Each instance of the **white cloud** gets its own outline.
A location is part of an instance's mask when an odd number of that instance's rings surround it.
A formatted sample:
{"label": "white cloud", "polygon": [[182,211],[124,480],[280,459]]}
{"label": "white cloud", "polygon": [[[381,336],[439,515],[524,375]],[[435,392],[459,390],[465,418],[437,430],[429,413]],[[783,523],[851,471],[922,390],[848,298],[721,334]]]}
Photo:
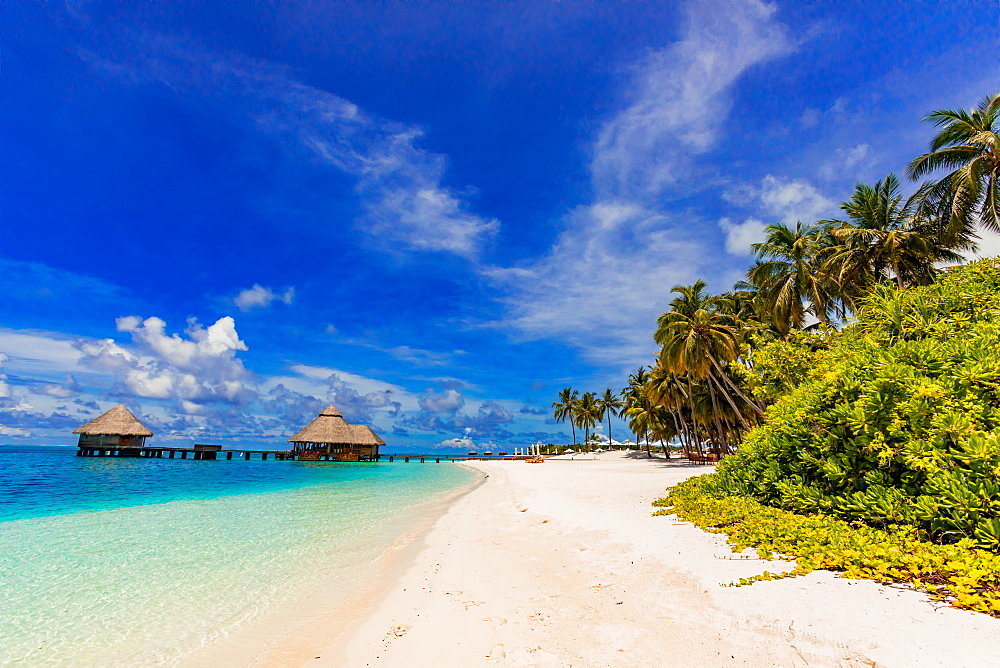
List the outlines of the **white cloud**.
{"label": "white cloud", "polygon": [[758,185],[740,184],[733,185],[723,194],[723,198],[730,203],[755,210],[759,216],[745,219],[742,223],[737,223],[727,216],[719,220],[718,225],[726,234],[725,248],[731,254],[741,256],[752,256],[751,244],[764,241],[767,224],[776,222],[791,226],[800,221],[807,224],[834,215],[837,209],[835,203],[806,181],[786,179],[767,174]]}
{"label": "white cloud", "polygon": [[438,443],[436,447],[457,449],[467,451],[475,449],[475,444],[471,436],[473,430],[470,428],[465,428],[465,435],[459,438],[446,439]]}
{"label": "white cloud", "polygon": [[82,363],[94,369],[113,372],[122,390],[139,397],[175,400],[182,407],[215,402],[235,404],[245,402],[253,394],[251,376],[236,356],[237,352],[249,350],[238,336],[233,318],[225,316],[206,329],[194,319],[189,319],[185,338],[176,333],[166,334],[166,322],[156,316],[143,320],[133,315],[116,320],[118,330],[131,334],[132,346],[122,346],[110,339],[78,341],[77,347],[82,354]]}
{"label": "white cloud", "polygon": [[764,211],[786,225],[793,225],[797,222],[812,223],[827,215],[831,215],[836,209],[835,203],[822,195],[814,186],[803,180],[790,180],[768,175],[762,180],[759,197]]}
{"label": "white cloud", "polygon": [[486,275],[507,289],[509,314],[503,325],[512,326],[526,339],[554,337],[583,349],[591,360],[604,363],[645,364],[655,351],[650,328],[669,301],[668,292],[674,285],[693,282],[707,269],[705,248],[688,223],[633,205],[598,204],[573,211],[568,222],[568,230],[546,256],[530,264],[512,268],[492,268]]}
{"label": "white cloud", "polygon": [[[80,57],[109,76],[168,86],[178,96],[200,102],[215,100],[214,110],[271,138],[282,145],[295,169],[315,169],[318,164],[353,177],[363,212],[357,225],[386,249],[440,251],[473,258],[500,227],[497,220],[476,215],[467,209],[471,191],[451,189],[443,184],[447,158],[418,146],[424,132],[419,128],[376,117],[337,95],[296,81],[284,68],[269,62],[207,52],[195,44],[134,35],[117,62],[83,51]],[[198,104],[203,111],[213,109],[212,105]],[[141,53],[129,52],[136,44]]]}
{"label": "white cloud", "polygon": [[632,84],[633,103],[604,127],[599,136],[592,169],[596,188],[600,198],[646,199],[672,189],[677,196],[679,187],[696,174],[694,157],[710,151],[718,142],[731,105],[729,88],[752,66],[789,52],[793,47],[782,25],[773,20],[775,6],[752,0],[733,0],[708,4],[693,2],[688,4],[684,37],[666,49],[652,52],[639,66]]}
{"label": "white cloud", "polygon": [[965,260],[969,262],[981,259],[1000,256],[1000,233],[986,230],[981,227],[977,230],[980,237],[977,243],[978,246],[977,251],[965,254]]}
{"label": "white cloud", "polygon": [[806,108],[803,112],[800,118],[800,124],[803,129],[810,129],[814,127],[818,124],[821,112],[815,108]]}
{"label": "white cloud", "polygon": [[73,338],[60,334],[30,330],[17,330],[0,328],[0,352],[8,357],[6,366],[9,372],[41,379],[56,381],[60,380],[68,373],[78,373],[88,371],[79,363],[80,351],[75,347]]}
{"label": "white cloud", "polygon": [[[7,384],[7,375],[0,373],[0,399],[11,398],[11,387]],[[0,369],[1,371],[4,365],[9,359],[7,355],[3,353],[0,353]]]}
{"label": "white cloud", "polygon": [[755,218],[746,219],[743,223],[735,223],[727,217],[719,220],[718,225],[726,234],[725,248],[731,254],[741,256],[748,256],[752,255],[751,245],[763,241],[765,237],[766,224]]}
{"label": "white cloud", "polygon": [[655,351],[651,333],[656,318],[667,306],[671,287],[708,275],[724,282],[737,276],[721,275],[711,258],[715,251],[698,229],[714,225],[689,212],[667,212],[663,205],[704,186],[711,157],[702,160],[723,140],[733,84],[751,67],[793,50],[784,27],[774,20],[774,6],[752,0],[708,4],[690,2],[683,37],[665,50],[652,52],[639,64],[632,82],[630,104],[602,128],[595,145],[591,168],[596,200],[567,214],[564,230],[546,256],[517,267],[487,268],[486,275],[505,288],[509,315],[499,326],[512,327],[525,338],[555,338],[580,348],[594,362],[624,366],[648,362]]}
{"label": "white cloud", "polygon": [[873,152],[871,146],[865,142],[852,147],[836,149],[832,158],[821,166],[818,173],[820,177],[827,180],[848,179],[858,179],[860,174],[865,172],[867,167],[873,160]]}
{"label": "white cloud", "polygon": [[424,412],[436,413],[455,414],[465,405],[465,401],[461,393],[454,389],[447,389],[440,393],[432,389],[428,389],[419,399],[419,406]]}
{"label": "white cloud", "polygon": [[294,299],[295,291],[294,287],[289,287],[282,293],[275,293],[270,287],[264,287],[259,284],[254,284],[250,289],[241,290],[233,300],[234,305],[238,307],[241,311],[246,312],[254,308],[267,307],[276,301],[280,302],[286,305],[290,305]]}
{"label": "white cloud", "polygon": [[261,385],[263,391],[269,391],[280,385],[299,393],[320,398],[335,404],[343,411],[347,412],[349,404],[357,410],[386,410],[394,413],[400,410],[415,411],[420,408],[417,396],[398,385],[333,368],[302,364],[293,364],[289,369],[296,375],[287,375],[268,377]]}

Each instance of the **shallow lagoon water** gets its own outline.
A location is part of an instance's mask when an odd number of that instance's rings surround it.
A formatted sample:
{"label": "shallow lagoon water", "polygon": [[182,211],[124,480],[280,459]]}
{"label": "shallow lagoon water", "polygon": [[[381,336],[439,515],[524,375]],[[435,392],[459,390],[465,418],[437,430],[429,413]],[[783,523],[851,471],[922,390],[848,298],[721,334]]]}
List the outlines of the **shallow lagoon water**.
{"label": "shallow lagoon water", "polygon": [[0,620],[0,664],[129,665],[171,663],[266,616],[268,612],[322,584],[323,591],[336,591],[342,581],[345,594],[405,529],[407,516],[416,516],[421,506],[473,482],[476,474],[456,464],[344,464],[311,462],[209,461],[100,458],[77,458],[71,448],[1,447],[0,452]]}

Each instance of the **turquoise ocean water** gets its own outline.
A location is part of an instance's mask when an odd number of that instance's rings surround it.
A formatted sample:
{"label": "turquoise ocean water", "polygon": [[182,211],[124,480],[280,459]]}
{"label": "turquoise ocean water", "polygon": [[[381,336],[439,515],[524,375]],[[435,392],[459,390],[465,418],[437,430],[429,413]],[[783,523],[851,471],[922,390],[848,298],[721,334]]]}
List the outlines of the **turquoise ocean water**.
{"label": "turquoise ocean water", "polygon": [[358,582],[374,572],[372,564],[436,502],[473,482],[477,474],[457,464],[363,464],[272,461],[206,461],[75,457],[75,448],[3,446],[0,455],[0,665],[148,665],[181,661],[203,648],[259,624],[289,620],[288,603],[322,592],[323,600],[356,594]]}

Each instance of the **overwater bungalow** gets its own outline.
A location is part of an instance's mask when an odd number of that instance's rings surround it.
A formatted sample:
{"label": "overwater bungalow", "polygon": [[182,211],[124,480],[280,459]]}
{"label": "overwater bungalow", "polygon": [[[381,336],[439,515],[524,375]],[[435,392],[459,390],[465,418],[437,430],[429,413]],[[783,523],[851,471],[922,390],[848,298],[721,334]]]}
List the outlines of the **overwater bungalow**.
{"label": "overwater bungalow", "polygon": [[119,450],[122,456],[138,456],[145,443],[145,439],[153,436],[153,432],[144,425],[121,403],[72,432],[80,435],[78,447],[92,450]]}
{"label": "overwater bungalow", "polygon": [[349,425],[352,430],[354,438],[354,445],[358,450],[359,457],[361,461],[372,461],[377,458],[379,447],[385,445],[385,442],[379,437],[375,433],[368,425]]}
{"label": "overwater bungalow", "polygon": [[346,422],[338,409],[331,405],[322,411],[320,415],[289,439],[294,451],[300,460],[332,459],[336,461],[377,461],[379,447],[385,444],[367,425],[352,425]]}

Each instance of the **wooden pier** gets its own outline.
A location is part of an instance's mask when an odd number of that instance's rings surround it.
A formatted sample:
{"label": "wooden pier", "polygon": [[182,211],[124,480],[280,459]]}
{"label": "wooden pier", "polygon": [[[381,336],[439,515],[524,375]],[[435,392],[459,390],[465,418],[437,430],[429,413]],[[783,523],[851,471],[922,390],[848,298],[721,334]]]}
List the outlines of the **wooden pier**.
{"label": "wooden pier", "polygon": [[146,446],[139,448],[107,447],[92,447],[82,446],[78,448],[77,456],[88,457],[114,457],[187,459],[189,455],[196,460],[219,460],[223,454],[226,460],[241,459],[249,462],[252,455],[259,455],[258,459],[266,460],[271,456],[278,460],[290,460],[295,458],[294,454],[290,451],[256,450],[237,449],[231,450],[223,450],[221,446],[208,446],[196,445],[190,448],[181,448],[157,446]]}
{"label": "wooden pier", "polygon": [[[187,459],[202,460],[238,460],[250,461],[251,457],[263,461],[273,456],[274,460],[309,461],[350,461],[354,462],[365,461],[356,459],[346,460],[335,455],[313,455],[302,457],[293,451],[255,450],[241,449],[222,449],[222,446],[206,445],[195,445],[189,448],[153,446],[144,446],[140,448],[78,446],[77,457],[106,457]],[[482,459],[487,460],[518,460],[530,458],[525,455],[504,456],[500,457],[475,455],[421,454],[381,454],[368,461],[380,462],[385,461],[392,463],[400,459],[403,463],[416,462],[425,463],[429,462],[440,463]]]}

